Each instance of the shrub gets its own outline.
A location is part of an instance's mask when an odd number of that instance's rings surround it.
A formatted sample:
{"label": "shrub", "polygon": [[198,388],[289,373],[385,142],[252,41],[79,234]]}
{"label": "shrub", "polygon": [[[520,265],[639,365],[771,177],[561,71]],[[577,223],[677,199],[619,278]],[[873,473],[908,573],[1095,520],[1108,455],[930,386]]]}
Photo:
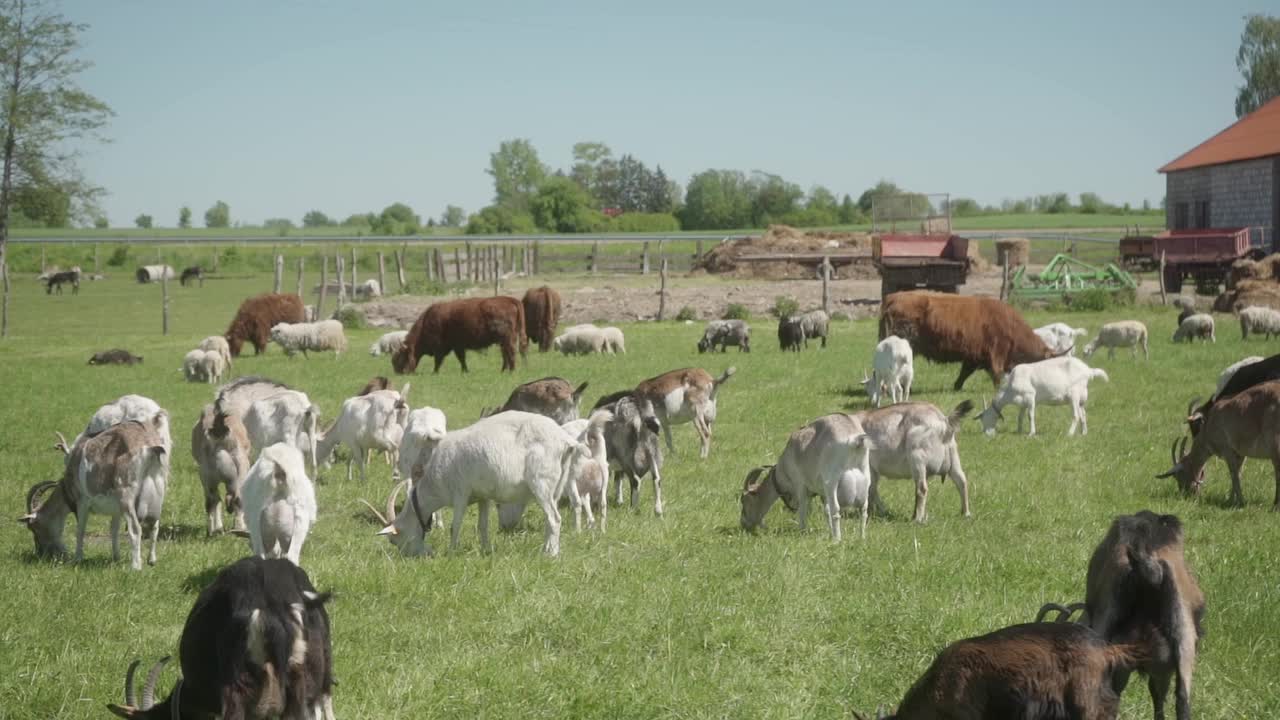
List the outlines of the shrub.
{"label": "shrub", "polygon": [[1087,312],[1102,312],[1114,308],[1132,305],[1135,301],[1135,294],[1133,290],[1127,289],[1112,291],[1100,288],[1093,288],[1065,298],[1066,308],[1072,311]]}
{"label": "shrub", "polygon": [[721,319],[730,320],[748,320],[751,314],[745,305],[738,303],[731,303],[726,308]]}
{"label": "shrub", "polygon": [[129,263],[129,249],[127,245],[121,244],[115,247],[107,260],[107,265],[113,267],[122,267]]}
{"label": "shrub", "polygon": [[697,311],[692,307],[686,305],[679,310],[674,319],[679,322],[693,321],[698,319]]}
{"label": "shrub", "polygon": [[777,296],[771,312],[774,316],[780,319],[796,314],[799,310],[799,304],[795,299],[789,296]]}
{"label": "shrub", "polygon": [[362,329],[366,327],[366,322],[363,313],[360,309],[353,305],[348,304],[335,314],[335,319],[339,320],[346,329]]}

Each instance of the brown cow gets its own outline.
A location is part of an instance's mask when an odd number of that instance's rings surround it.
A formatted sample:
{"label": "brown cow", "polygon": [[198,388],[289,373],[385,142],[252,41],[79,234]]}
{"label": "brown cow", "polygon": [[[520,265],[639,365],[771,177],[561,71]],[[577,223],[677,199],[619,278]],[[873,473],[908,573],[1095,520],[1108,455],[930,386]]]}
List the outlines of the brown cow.
{"label": "brown cow", "polygon": [[298,295],[289,293],[265,293],[249,298],[243,302],[225,334],[232,356],[239,357],[245,340],[252,343],[255,349],[255,355],[262,354],[269,345],[271,328],[278,323],[295,323],[304,322],[305,311],[302,300]]}
{"label": "brown cow", "polygon": [[423,312],[411,328],[402,348],[392,355],[392,365],[397,374],[415,373],[420,358],[429,355],[434,359],[434,372],[438,372],[445,359],[451,352],[457,357],[464,373],[468,371],[465,356],[466,350],[479,350],[494,344],[500,345],[503,358],[502,370],[514,371],[516,366],[516,352],[527,346],[524,311],[521,302],[509,296],[464,299],[434,303]]}
{"label": "brown cow", "polygon": [[547,352],[551,347],[561,314],[562,303],[559,293],[547,286],[527,290],[522,301],[526,318],[528,339],[538,343],[540,352]]}
{"label": "brown cow", "polygon": [[892,334],[908,340],[916,354],[938,363],[960,362],[962,366],[954,385],[956,391],[960,390],[969,376],[978,369],[985,370],[997,386],[1005,373],[1015,365],[1056,357],[1055,353],[1039,338],[1016,310],[995,298],[963,296],[925,291],[910,291],[889,294],[882,304],[879,331],[880,340]]}

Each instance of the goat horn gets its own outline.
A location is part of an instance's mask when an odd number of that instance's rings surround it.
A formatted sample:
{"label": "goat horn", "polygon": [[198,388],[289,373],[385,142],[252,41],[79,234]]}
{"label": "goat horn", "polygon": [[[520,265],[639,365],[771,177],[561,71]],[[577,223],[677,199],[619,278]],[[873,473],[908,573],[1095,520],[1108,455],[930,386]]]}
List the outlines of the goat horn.
{"label": "goat horn", "polygon": [[398,483],[394,486],[387,500],[386,519],[389,518],[385,524],[389,526],[398,514],[395,507],[395,503],[401,488],[409,482],[412,482],[412,477],[400,483]]}
{"label": "goat horn", "polygon": [[124,703],[128,707],[137,707],[137,702],[134,681],[135,674],[138,667],[141,663],[141,659],[135,659],[129,666],[126,675]]}
{"label": "goat horn", "polygon": [[382,513],[377,510],[374,506],[362,498],[358,500],[367,507],[384,526],[391,524]]}
{"label": "goat horn", "polygon": [[1179,459],[1177,453],[1178,444],[1180,438],[1175,438],[1171,446],[1171,459],[1174,465],[1178,465]]}
{"label": "goat horn", "polygon": [[32,486],[29,490],[26,497],[26,508],[28,513],[35,513],[39,507],[33,504],[41,493],[48,489],[57,487],[57,483],[50,481],[42,481]]}
{"label": "goat horn", "polygon": [[1188,436],[1185,435],[1180,438],[1181,442],[1179,448],[1179,452],[1178,463],[1180,464],[1183,459],[1187,456],[1187,450],[1186,446],[1189,439]]}
{"label": "goat horn", "polygon": [[183,684],[183,679],[179,676],[170,695],[171,720],[181,720],[181,691]]}
{"label": "goat horn", "polygon": [[54,447],[60,450],[65,454],[69,455],[70,451],[70,447],[67,443],[65,438],[59,431],[54,431],[59,441]]}
{"label": "goat horn", "polygon": [[1190,416],[1193,412],[1195,408],[1200,402],[1200,396],[1194,396],[1190,401],[1188,405],[1187,415]]}
{"label": "goat horn", "polygon": [[155,703],[155,688],[159,677],[164,668],[173,657],[167,654],[155,664],[148,674],[143,690],[143,694],[141,699],[142,705],[140,709],[145,710],[151,709]]}

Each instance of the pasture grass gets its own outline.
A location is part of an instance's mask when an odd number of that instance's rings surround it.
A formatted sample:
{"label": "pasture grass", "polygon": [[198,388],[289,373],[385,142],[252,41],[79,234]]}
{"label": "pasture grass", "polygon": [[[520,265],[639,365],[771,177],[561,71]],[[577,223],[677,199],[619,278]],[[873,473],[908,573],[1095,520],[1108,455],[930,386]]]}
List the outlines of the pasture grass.
{"label": "pasture grass", "polygon": [[[322,472],[317,491],[321,514],[304,550],[303,563],[317,587],[337,593],[330,606],[337,677],[336,708],[341,717],[612,718],[840,718],[897,702],[945,643],[1030,619],[1043,602],[1081,600],[1087,559],[1114,515],[1145,509],[1179,514],[1188,530],[1188,556],[1207,594],[1209,609],[1193,700],[1199,718],[1264,718],[1279,714],[1280,517],[1271,511],[1274,474],[1263,460],[1245,464],[1245,508],[1227,508],[1228,480],[1223,463],[1212,463],[1203,498],[1183,499],[1170,480],[1157,480],[1190,395],[1211,391],[1219,369],[1245,355],[1272,353],[1274,343],[1243,342],[1223,315],[1217,345],[1171,345],[1175,314],[1169,309],[1131,308],[1110,315],[1029,313],[1033,325],[1058,319],[1095,329],[1106,320],[1133,316],[1151,327],[1152,360],[1094,357],[1112,379],[1092,386],[1089,436],[1067,438],[1068,409],[1042,407],[1037,438],[1016,437],[1011,416],[993,440],[968,419],[959,440],[975,514],[964,520],[954,487],[931,482],[928,524],[910,523],[913,491],[909,481],[887,480],[882,487],[891,517],[872,519],[865,542],[848,521],[844,543],[834,546],[816,513],[805,533],[779,504],[758,536],[738,530],[738,493],[747,469],[776,459],[791,431],[821,414],[865,407],[857,382],[876,339],[875,321],[836,322],[830,347],[783,355],[773,341],[773,322],[758,319],[752,354],[698,355],[694,346],[702,327],[675,323],[626,325],[628,355],[568,358],[533,352],[514,375],[500,374],[497,352],[475,355],[465,376],[451,358],[439,374],[413,376],[412,404],[442,407],[454,429],[475,421],[482,407],[502,402],[515,383],[550,375],[591,382],[586,401],[675,367],[739,368],[722,395],[711,457],[699,461],[692,427],[675,428],[677,451],[665,464],[666,517],[653,517],[651,485],[643,485],[640,512],[613,508],[607,534],[565,530],[559,559],[541,556],[541,520],[530,511],[523,531],[495,537],[492,555],[480,554],[472,509],[457,553],[447,552],[447,534],[433,531],[434,559],[399,558],[357,499],[380,503],[390,487],[390,469],[376,461],[367,485],[347,481],[341,464]],[[78,566],[34,560],[30,533],[12,520],[0,526],[0,669],[0,718],[100,718],[105,703],[119,700],[127,663],[173,653],[194,597],[219,568],[247,553],[247,542],[230,536],[206,539],[199,481],[189,453],[189,429],[213,388],[181,381],[180,357],[206,335],[223,331],[241,298],[270,286],[267,276],[171,290],[174,335],[160,337],[155,288],[112,279],[71,295],[48,297],[33,282],[16,283],[13,335],[0,343],[0,495],[14,518],[31,483],[60,476],[62,459],[51,447],[54,430],[76,433],[99,405],[126,393],[148,394],[171,412],[175,448],[158,565],[136,572],[109,560],[106,518],[92,519],[85,563]],[[380,330],[352,331],[349,355],[288,360],[277,350],[237,361],[231,374],[265,374],[307,391],[331,420],[342,400],[390,364],[365,352]],[[963,393],[950,391],[958,367],[918,362],[913,397],[947,408],[992,393],[986,377],[974,376]],[[87,367],[90,353],[118,345],[147,358],[137,367]],[[1125,696],[1122,718],[1150,718],[1145,682],[1135,677]],[[167,690],[176,676],[171,667],[160,684]]]}

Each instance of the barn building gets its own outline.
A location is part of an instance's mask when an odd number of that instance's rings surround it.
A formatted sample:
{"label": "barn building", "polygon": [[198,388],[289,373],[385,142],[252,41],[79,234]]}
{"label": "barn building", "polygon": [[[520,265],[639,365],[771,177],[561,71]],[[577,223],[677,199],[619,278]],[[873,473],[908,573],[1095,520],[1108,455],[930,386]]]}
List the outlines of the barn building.
{"label": "barn building", "polygon": [[1280,216],[1280,97],[1279,96],[1159,169],[1166,177],[1166,227],[1171,230],[1250,227],[1252,245],[1278,250],[1275,229]]}

